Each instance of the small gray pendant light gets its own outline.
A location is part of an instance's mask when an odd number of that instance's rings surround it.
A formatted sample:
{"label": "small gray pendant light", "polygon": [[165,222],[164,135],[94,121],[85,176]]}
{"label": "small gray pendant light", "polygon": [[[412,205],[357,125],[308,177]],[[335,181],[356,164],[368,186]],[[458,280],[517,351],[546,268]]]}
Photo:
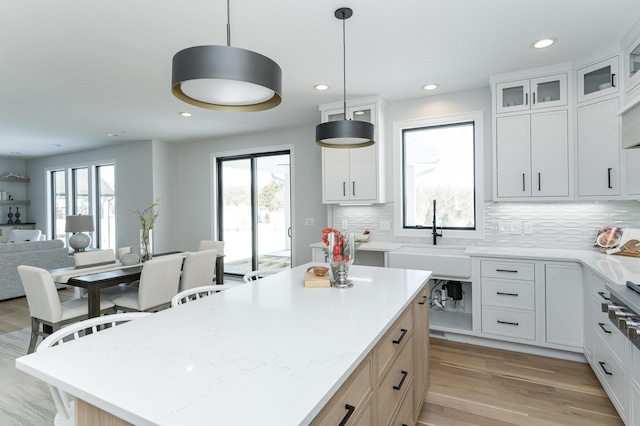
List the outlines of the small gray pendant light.
{"label": "small gray pendant light", "polygon": [[375,143],[374,138],[374,125],[368,122],[353,120],[347,120],[346,95],[346,54],[345,31],[345,21],[353,15],[352,9],[344,7],[336,10],[334,14],[336,18],[342,20],[343,26],[343,60],[344,98],[344,109],[343,120],[335,121],[331,121],[319,124],[316,128],[316,144],[322,147],[331,148],[356,148],[369,146]]}
{"label": "small gray pendant light", "polygon": [[276,62],[256,52],[230,46],[229,0],[227,0],[227,46],[208,45],[191,47],[180,51],[174,55],[172,71],[172,93],[181,100],[192,105],[213,110],[248,112],[267,110],[281,104],[282,70]]}

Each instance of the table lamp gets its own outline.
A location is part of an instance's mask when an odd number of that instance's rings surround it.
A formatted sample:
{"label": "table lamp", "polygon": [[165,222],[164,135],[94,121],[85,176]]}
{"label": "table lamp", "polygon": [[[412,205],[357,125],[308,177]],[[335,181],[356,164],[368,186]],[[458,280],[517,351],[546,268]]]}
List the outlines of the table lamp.
{"label": "table lamp", "polygon": [[94,231],[93,215],[68,215],[66,218],[65,232],[70,232],[74,234],[69,239],[69,245],[77,252],[85,251],[85,250],[89,245],[91,241],[91,237],[83,232],[89,232]]}

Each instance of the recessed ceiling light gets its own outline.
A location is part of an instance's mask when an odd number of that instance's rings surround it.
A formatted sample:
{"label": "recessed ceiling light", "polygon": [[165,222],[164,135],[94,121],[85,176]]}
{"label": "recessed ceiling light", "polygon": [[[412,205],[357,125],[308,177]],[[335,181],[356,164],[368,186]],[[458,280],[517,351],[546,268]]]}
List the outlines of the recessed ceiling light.
{"label": "recessed ceiling light", "polygon": [[192,115],[191,113],[187,112],[179,112],[179,115],[185,117],[191,117]]}
{"label": "recessed ceiling light", "polygon": [[120,135],[113,133],[107,133],[106,136],[111,137],[117,137]]}
{"label": "recessed ceiling light", "polygon": [[430,83],[432,84],[427,84],[421,87],[425,90],[429,90],[427,91],[433,90],[439,87],[439,85],[438,84]]}
{"label": "recessed ceiling light", "polygon": [[548,47],[555,43],[558,40],[555,38],[545,38],[538,40],[531,44],[531,48],[538,49],[540,49]]}
{"label": "recessed ceiling light", "polygon": [[324,91],[329,89],[329,86],[325,84],[316,84],[315,86],[314,84],[314,89],[320,91]]}

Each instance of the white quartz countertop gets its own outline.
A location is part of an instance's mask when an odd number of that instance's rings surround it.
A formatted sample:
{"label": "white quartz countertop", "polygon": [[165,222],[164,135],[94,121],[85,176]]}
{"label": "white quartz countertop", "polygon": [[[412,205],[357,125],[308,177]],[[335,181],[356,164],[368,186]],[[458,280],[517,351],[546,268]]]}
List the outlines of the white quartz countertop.
{"label": "white quartz countertop", "polygon": [[17,368],[130,422],[139,425],[296,425],[309,423],[370,351],[410,302],[428,282],[431,272],[360,266],[351,266],[350,277],[356,285],[347,289],[303,287],[303,273],[308,264],[174,308],[41,352],[17,358]]}

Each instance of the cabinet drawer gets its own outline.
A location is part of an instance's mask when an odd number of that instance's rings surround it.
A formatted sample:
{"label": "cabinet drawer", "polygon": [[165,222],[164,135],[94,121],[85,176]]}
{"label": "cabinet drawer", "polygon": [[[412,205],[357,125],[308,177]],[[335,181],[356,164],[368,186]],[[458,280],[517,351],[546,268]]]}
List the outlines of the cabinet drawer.
{"label": "cabinet drawer", "polygon": [[605,345],[607,345],[615,356],[619,363],[624,364],[626,363],[625,355],[627,350],[628,340],[622,333],[609,319],[607,313],[602,312],[601,304],[595,296],[593,300],[594,306],[594,323],[593,325],[596,335],[601,337]]}
{"label": "cabinet drawer", "polygon": [[392,361],[395,355],[401,351],[410,336],[413,329],[413,311],[411,305],[396,321],[379,342],[374,349],[375,354],[377,377],[382,376]]}
{"label": "cabinet drawer", "polygon": [[607,347],[601,338],[596,337],[595,342],[595,349],[594,362],[592,367],[603,385],[613,403],[616,407],[623,418],[628,411],[628,381],[623,366],[616,359],[614,355]]}
{"label": "cabinet drawer", "polygon": [[395,418],[390,424],[394,426],[412,425],[414,424],[413,417],[414,413],[414,409],[412,397],[414,387],[412,383]]}
{"label": "cabinet drawer", "polygon": [[[387,373],[378,385],[378,395],[377,412],[379,424],[383,425],[387,425],[393,414],[412,383],[413,377],[413,352],[412,337],[411,335],[397,358],[392,364]],[[408,395],[409,398],[412,402],[412,395]]]}
{"label": "cabinet drawer", "polygon": [[593,294],[601,303],[606,303],[610,301],[610,291],[606,290],[605,283],[601,280],[593,276],[592,281]]}
{"label": "cabinet drawer", "polygon": [[483,277],[500,278],[504,278],[514,280],[534,280],[534,264],[532,263],[497,261],[481,261],[481,272]]}
{"label": "cabinet drawer", "polygon": [[501,308],[487,307],[483,306],[482,311],[482,332],[484,333],[528,340],[535,340],[535,315],[533,311],[512,310]]}
{"label": "cabinet drawer", "polygon": [[518,309],[524,309],[533,310],[535,306],[534,287],[533,281],[513,281],[501,279],[487,278],[483,278],[481,287],[482,297],[482,304],[496,306]]}
{"label": "cabinet drawer", "polygon": [[365,412],[368,399],[372,392],[372,365],[371,358],[369,355],[361,364],[340,389],[336,393],[316,417],[312,421],[311,425],[331,424],[339,424],[348,415],[350,422],[344,423],[350,425],[361,416],[361,412]]}

